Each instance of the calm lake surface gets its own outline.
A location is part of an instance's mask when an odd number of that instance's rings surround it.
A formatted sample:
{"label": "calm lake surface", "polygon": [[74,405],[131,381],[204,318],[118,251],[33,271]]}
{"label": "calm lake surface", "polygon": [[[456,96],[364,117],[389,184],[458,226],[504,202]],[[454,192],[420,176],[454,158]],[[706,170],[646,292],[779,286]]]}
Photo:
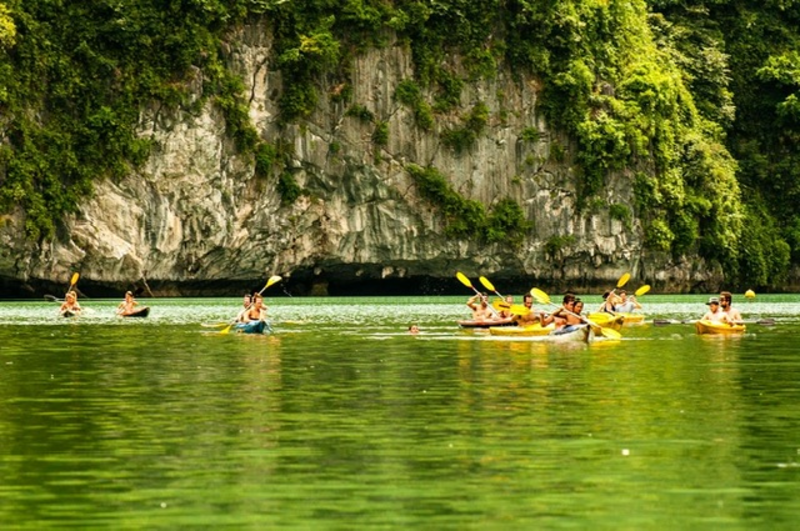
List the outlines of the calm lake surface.
{"label": "calm lake surface", "polygon": [[[697,336],[691,324],[653,325],[652,319],[691,320],[705,313],[707,296],[644,296],[649,324],[623,329],[623,340],[582,345],[553,344],[538,339],[512,340],[457,328],[455,320],[469,318],[464,297],[266,299],[275,333],[267,336],[226,335],[200,325],[229,320],[239,310],[240,299],[142,299],[153,309],[148,319],[113,318],[114,300],[81,300],[89,312],[77,320],[56,318],[57,304],[46,302],[0,302],[0,529],[95,528],[126,529],[232,528],[241,529],[797,529],[800,524],[800,351],[796,331],[800,322],[800,295],[759,295],[753,303],[736,296],[734,303],[748,320],[775,319],[774,327],[752,323],[741,337]],[[410,323],[419,323],[422,333],[413,337],[406,330]],[[599,297],[589,298],[590,309],[600,304]]]}

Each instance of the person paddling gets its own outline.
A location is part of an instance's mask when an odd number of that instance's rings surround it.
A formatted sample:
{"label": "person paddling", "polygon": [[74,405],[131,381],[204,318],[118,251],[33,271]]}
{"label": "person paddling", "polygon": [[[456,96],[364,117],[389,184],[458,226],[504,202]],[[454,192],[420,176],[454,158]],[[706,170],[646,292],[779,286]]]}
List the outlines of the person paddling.
{"label": "person paddling", "polygon": [[[473,321],[483,321],[495,319],[495,314],[488,304],[488,298],[486,294],[481,293],[477,293],[468,300],[466,304],[473,312]],[[479,298],[481,302],[477,302]]]}
{"label": "person paddling", "polygon": [[139,303],[135,300],[132,291],[127,291],[124,297],[124,301],[119,304],[115,313],[120,316],[125,316],[130,315],[136,311],[135,308]]}
{"label": "person paddling", "polygon": [[632,295],[629,299],[625,290],[620,290],[618,293],[619,297],[619,301],[615,306],[615,311],[622,313],[631,313],[642,308],[641,304],[637,301],[635,295]]}
{"label": "person paddling", "polygon": [[81,313],[82,309],[80,305],[77,300],[77,294],[73,289],[66,294],[65,299],[61,306],[59,311],[63,315],[76,315]]}
{"label": "person paddling", "polygon": [[533,309],[532,305],[533,301],[533,297],[530,293],[526,293],[523,297],[523,305],[530,311],[523,315],[513,315],[512,319],[517,325],[522,327],[534,325],[537,322],[541,322],[543,327],[543,312],[538,311]]}

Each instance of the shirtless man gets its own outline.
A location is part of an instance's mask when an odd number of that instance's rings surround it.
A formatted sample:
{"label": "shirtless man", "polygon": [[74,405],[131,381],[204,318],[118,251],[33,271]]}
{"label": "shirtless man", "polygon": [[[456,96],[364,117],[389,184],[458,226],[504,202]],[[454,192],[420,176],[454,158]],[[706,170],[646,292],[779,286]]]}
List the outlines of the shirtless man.
{"label": "shirtless man", "polygon": [[555,322],[557,328],[556,333],[562,333],[559,331],[570,331],[568,330],[562,330],[567,326],[578,324],[582,322],[581,318],[575,316],[573,312],[576,299],[574,294],[568,293],[564,295],[562,302],[562,307],[558,309],[548,316],[542,319],[542,326],[546,326],[553,322]]}
{"label": "shirtless man", "polygon": [[727,316],[727,321],[731,324],[743,324],[743,320],[739,311],[732,308],[732,294],[728,291],[722,291],[719,296],[720,306],[720,310]]}
{"label": "shirtless man", "polygon": [[263,298],[257,294],[253,298],[253,303],[241,313],[244,318],[240,319],[244,322],[257,321],[266,321],[266,316],[267,308],[263,304]]}
{"label": "shirtless man", "polygon": [[[495,317],[493,310],[488,304],[488,297],[484,294],[476,293],[466,303],[473,313],[472,319],[475,321],[480,321],[493,320]],[[480,303],[477,302],[480,297]]]}
{"label": "shirtless man", "polygon": [[[512,319],[519,326],[530,326],[538,322],[542,323],[543,317],[543,312],[534,310],[532,306],[533,297],[530,293],[526,293],[523,297],[523,305],[530,311],[523,315],[513,315]],[[543,323],[542,326],[546,326]]]}

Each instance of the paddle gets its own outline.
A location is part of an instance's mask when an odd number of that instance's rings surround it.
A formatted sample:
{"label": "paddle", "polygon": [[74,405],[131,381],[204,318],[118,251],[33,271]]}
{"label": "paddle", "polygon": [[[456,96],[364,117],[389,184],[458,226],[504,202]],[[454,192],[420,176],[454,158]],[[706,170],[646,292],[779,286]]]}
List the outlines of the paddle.
{"label": "paddle", "polygon": [[[483,296],[483,294],[478,291],[472,284],[470,280],[461,272],[457,272],[456,275],[459,281],[467,287],[471,289],[478,295]],[[489,305],[489,307],[496,317],[499,317],[499,313],[497,311],[493,306]]]}
{"label": "paddle", "polygon": [[[78,281],[80,276],[78,272],[74,272],[72,276],[70,282],[70,284],[65,294],[65,300],[67,297],[74,288]],[[80,309],[78,306],[77,310],[80,311]]]}
{"label": "paddle", "polygon": [[495,288],[491,282],[484,276],[480,276],[479,280],[484,287],[489,291],[493,292],[499,297],[504,300],[504,296],[499,293]]}
{"label": "paddle", "polygon": [[[266,285],[258,293],[259,296],[268,288],[283,279],[279,275],[274,275],[268,279]],[[220,331],[220,334],[227,334],[236,322],[234,321],[229,324],[224,329]],[[252,301],[246,310],[249,310],[253,305]]]}
{"label": "paddle", "polygon": [[[66,292],[65,296],[74,288],[77,283],[80,275],[77,271],[71,276],[70,284]],[[47,300],[51,302],[55,302],[60,303],[64,300],[49,294],[43,296]]]}
{"label": "paddle", "polygon": [[643,295],[650,291],[651,287],[650,285],[645,284],[636,290],[634,293],[635,296],[638,297]]}
{"label": "paddle", "polygon": [[598,330],[598,329],[603,336],[610,339],[621,339],[621,334],[613,329],[602,327],[587,318],[558,306],[552,302],[547,294],[538,288],[533,288],[531,291],[531,295],[541,304],[545,304],[560,308],[561,308],[566,312],[581,319],[589,324],[593,329]]}

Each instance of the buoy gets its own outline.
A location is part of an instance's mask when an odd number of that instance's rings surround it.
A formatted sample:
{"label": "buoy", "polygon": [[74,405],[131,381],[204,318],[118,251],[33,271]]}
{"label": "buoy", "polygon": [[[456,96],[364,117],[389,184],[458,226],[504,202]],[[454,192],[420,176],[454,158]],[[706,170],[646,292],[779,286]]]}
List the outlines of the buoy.
{"label": "buoy", "polygon": [[748,289],[745,293],[745,297],[749,299],[752,299],[756,297],[756,295],[753,290]]}

